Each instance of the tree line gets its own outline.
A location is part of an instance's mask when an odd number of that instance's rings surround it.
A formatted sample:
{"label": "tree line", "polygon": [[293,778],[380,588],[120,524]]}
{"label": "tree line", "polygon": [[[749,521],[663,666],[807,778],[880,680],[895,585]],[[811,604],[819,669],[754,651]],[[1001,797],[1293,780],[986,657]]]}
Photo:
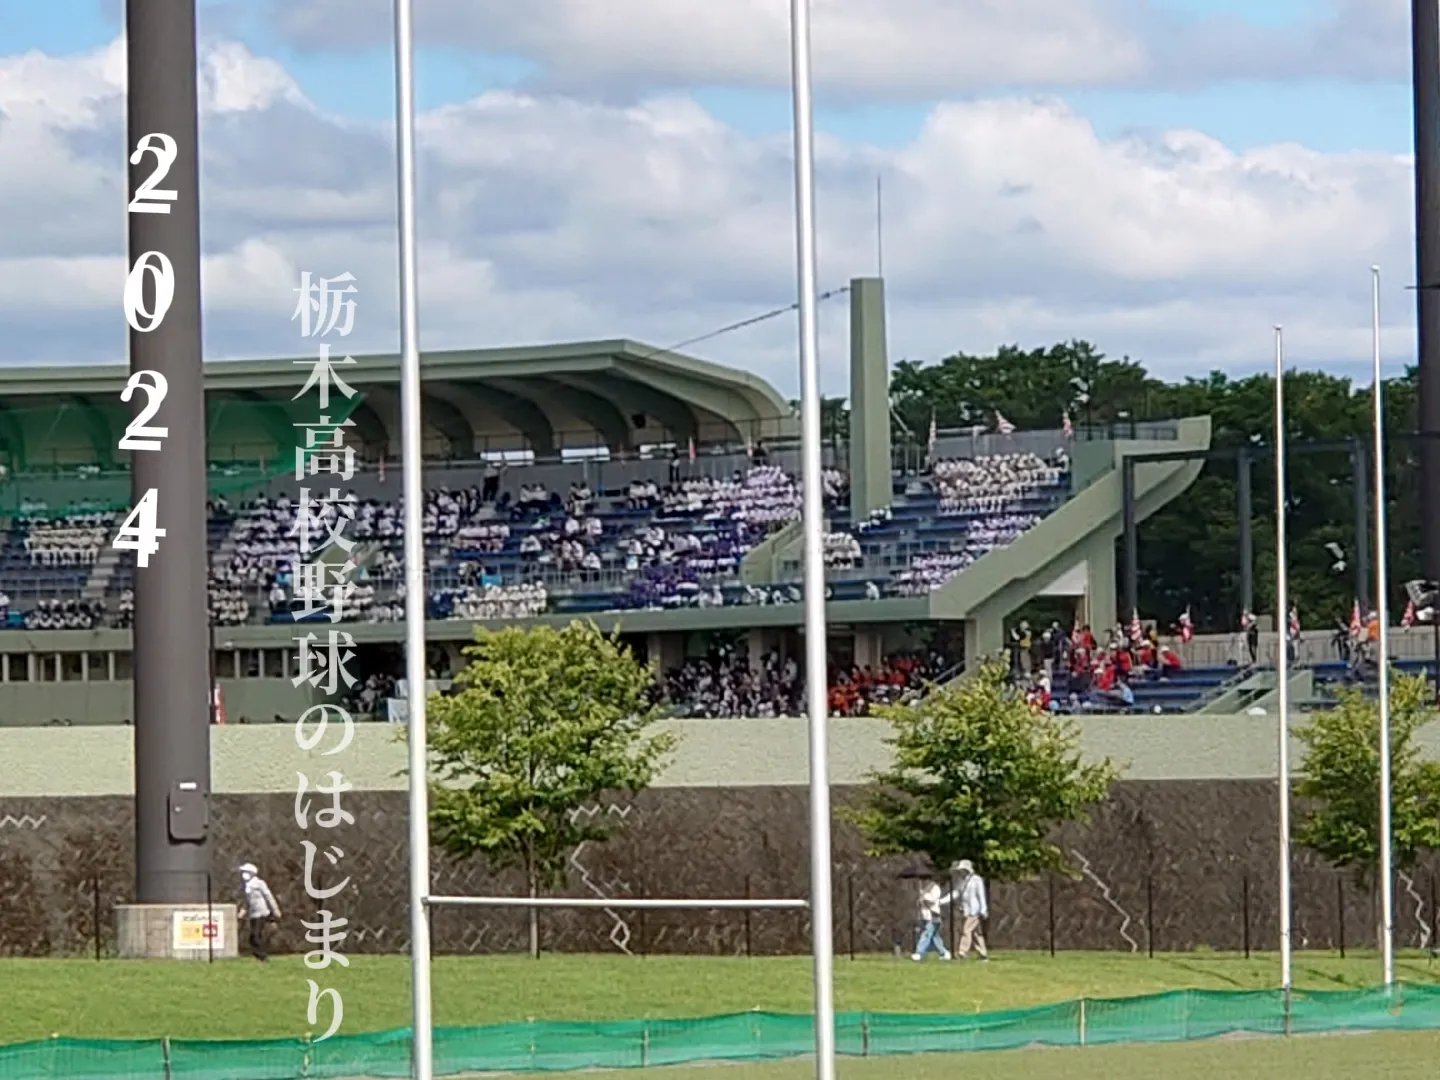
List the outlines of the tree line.
{"label": "tree line", "polygon": [[[1167,383],[1130,358],[1110,359],[1089,342],[1073,341],[1031,350],[1005,345],[989,356],[958,353],[931,364],[899,361],[891,379],[891,400],[897,441],[925,441],[933,419],[939,429],[994,424],[997,411],[1021,430],[1058,428],[1066,415],[1078,429],[1201,415],[1212,416],[1214,448],[1263,447],[1273,443],[1274,379],[1266,373],[1235,379],[1218,372]],[[1139,600],[1142,617],[1172,624],[1187,607],[1199,632],[1222,632],[1236,628],[1242,608],[1237,513],[1237,471],[1233,460],[1208,463],[1187,494],[1139,526]],[[1291,594],[1306,628],[1320,628],[1348,615],[1356,598],[1354,489],[1349,451],[1298,454],[1291,444],[1288,564]],[[1286,376],[1287,424],[1291,441],[1372,440],[1372,388],[1322,371],[1297,371]],[[1391,603],[1404,606],[1403,582],[1420,575],[1418,458],[1412,445],[1400,439],[1387,453]],[[1263,459],[1252,466],[1252,506],[1255,607],[1273,614],[1275,587],[1275,492],[1273,464]],[[1387,436],[1417,431],[1418,381],[1413,367],[1385,385]],[[837,402],[830,409],[837,425],[844,407]],[[1328,545],[1335,544],[1345,554],[1338,558]]]}

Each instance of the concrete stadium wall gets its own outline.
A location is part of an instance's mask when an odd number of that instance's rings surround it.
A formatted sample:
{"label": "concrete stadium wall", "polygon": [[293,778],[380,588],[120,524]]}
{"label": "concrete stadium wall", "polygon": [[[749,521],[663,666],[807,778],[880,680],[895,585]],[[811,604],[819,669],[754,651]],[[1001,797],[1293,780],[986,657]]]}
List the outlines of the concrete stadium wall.
{"label": "concrete stadium wall", "polygon": [[[1089,823],[1063,828],[1056,839],[1082,874],[992,888],[992,942],[999,949],[1045,949],[1053,939],[1057,949],[1146,949],[1218,948],[1238,949],[1248,936],[1255,949],[1274,947],[1276,831],[1273,717],[1094,717],[1081,725],[1086,756],[1112,756],[1128,765],[1126,776]],[[621,827],[612,840],[576,851],[567,890],[585,895],[805,895],[808,875],[804,721],[796,720],[673,721],[683,741],[660,783],[634,800],[605,801],[586,810]],[[317,782],[333,768],[355,786],[341,801],[355,822],[310,838],[345,850],[343,868],[321,874],[320,887],[353,877],[334,910],[351,921],[347,952],[394,952],[406,949],[406,802],[400,727],[362,725],[345,753],[333,755],[299,751],[290,724],[213,729],[214,898],[218,904],[238,900],[235,866],[247,860],[259,863],[287,913],[277,942],[283,950],[304,951],[302,919],[316,907],[304,894],[302,832],[293,820],[297,771]],[[132,898],[133,863],[130,734],[125,728],[0,730],[0,894],[6,897],[0,953],[38,955],[92,952],[97,934],[109,948],[113,904]],[[546,950],[760,954],[804,951],[807,928],[802,915],[674,913],[623,918],[599,912],[546,912],[542,924]],[[841,812],[835,831],[837,948],[871,952],[909,946],[913,897],[895,875],[904,860],[871,858]],[[1373,923],[1371,900],[1333,870],[1298,851],[1295,880],[1296,934],[1302,948],[1363,944]],[[434,921],[434,945],[440,953],[523,951],[526,937],[522,914],[444,911]],[[830,746],[837,807],[857,802],[867,773],[887,760],[881,723],[838,719]],[[1401,944],[1418,945],[1434,916],[1433,893],[1440,862],[1432,859],[1400,884],[1397,915]],[[513,871],[494,871],[480,859],[459,864],[435,855],[435,890],[448,893],[515,892],[522,888]],[[1440,754],[1440,732],[1434,724],[1423,733],[1426,753]]]}
{"label": "concrete stadium wall", "polygon": [[[1131,781],[1266,780],[1276,775],[1277,757],[1274,716],[1207,715],[1203,716],[1095,716],[1078,719],[1082,753],[1092,760],[1110,757]],[[349,749],[326,757],[320,752],[333,746],[334,727],[322,746],[308,753],[296,747],[293,724],[233,725],[212,728],[212,785],[216,794],[274,794],[294,792],[296,770],[319,774],[335,769],[361,791],[404,791],[406,784],[403,726],[357,722]],[[800,787],[807,785],[806,726],[804,719],[671,720],[661,726],[679,735],[677,751],[655,786],[666,789]],[[129,796],[133,791],[133,730],[124,727],[92,726],[81,728],[0,728],[0,799]],[[831,721],[830,762],[832,781],[840,786],[864,784],[870,773],[888,765],[887,724],[875,719],[837,718]],[[1418,741],[1426,754],[1440,760],[1439,721],[1422,729]],[[1292,758],[1297,769],[1303,766],[1303,747],[1292,739]]]}

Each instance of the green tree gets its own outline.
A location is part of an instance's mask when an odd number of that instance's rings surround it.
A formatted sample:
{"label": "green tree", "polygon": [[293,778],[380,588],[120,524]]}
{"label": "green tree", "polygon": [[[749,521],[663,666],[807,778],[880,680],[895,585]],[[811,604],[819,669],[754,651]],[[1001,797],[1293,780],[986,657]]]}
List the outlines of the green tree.
{"label": "green tree", "polygon": [[979,871],[996,880],[1019,880],[1047,870],[1070,870],[1060,848],[1049,839],[1056,824],[1084,819],[1090,807],[1104,800],[1118,772],[1109,760],[1086,764],[1080,759],[1076,728],[1057,716],[1037,714],[1007,679],[1004,665],[989,664],[973,677],[934,689],[915,705],[899,705],[880,710],[893,729],[894,766],[876,774],[865,805],[847,813],[867,837],[871,854],[924,853],[939,867],[961,858],[973,859]]}
{"label": "green tree", "polygon": [[[1315,804],[1298,822],[1294,838],[1340,869],[1351,871],[1360,887],[1377,891],[1380,850],[1380,751],[1378,703],[1356,689],[1342,690],[1335,708],[1313,714],[1310,723],[1295,732],[1306,748],[1303,778],[1296,786],[1296,795]],[[1393,865],[1398,872],[1412,870],[1423,852],[1440,846],[1440,763],[1423,760],[1414,735],[1435,716],[1432,693],[1424,676],[1392,677],[1390,701],[1391,821]]]}
{"label": "green tree", "polygon": [[[607,636],[590,623],[574,622],[562,630],[547,627],[476,630],[474,643],[463,651],[469,662],[455,679],[459,692],[431,699],[428,727],[437,783],[432,784],[431,830],[439,847],[460,859],[482,853],[496,866],[522,868],[532,896],[563,884],[569,856],[581,842],[606,840],[615,826],[608,816],[578,817],[574,811],[612,792],[636,793],[650,784],[674,744],[673,735],[651,732],[656,716],[647,699],[654,675],[615,636]],[[531,908],[530,948],[538,956],[538,919]]]}
{"label": "green tree", "polygon": [[1149,417],[1148,395],[1164,386],[1148,376],[1142,366],[1128,359],[1111,360],[1087,341],[1074,341],[1029,351],[1014,345],[1001,346],[992,356],[976,356],[958,353],[930,366],[904,360],[897,364],[891,385],[892,405],[908,429],[925,439],[933,415],[940,429],[993,423],[997,411],[1021,428],[1059,428],[1064,412],[1078,425],[1112,423],[1126,416],[1139,420]]}

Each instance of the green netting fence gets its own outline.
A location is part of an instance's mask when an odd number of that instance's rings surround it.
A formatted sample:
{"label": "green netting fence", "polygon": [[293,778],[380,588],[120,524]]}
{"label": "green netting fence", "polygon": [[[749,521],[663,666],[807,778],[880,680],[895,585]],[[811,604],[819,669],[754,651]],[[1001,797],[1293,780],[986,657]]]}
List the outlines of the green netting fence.
{"label": "green netting fence", "polygon": [[[1181,991],[1127,999],[1075,1001],[1029,1009],[962,1015],[844,1013],[837,1016],[837,1048],[845,1056],[877,1056],[1011,1049],[1030,1046],[1066,1046],[1174,1042],[1243,1034],[1268,1035],[1440,1029],[1440,986],[1399,984],[1388,990],[1293,992],[1288,1014],[1280,991]],[[708,1061],[760,1061],[804,1056],[813,1050],[813,1019],[808,1015],[757,1012],[697,1019],[572,1023],[541,1021],[466,1028],[437,1028],[434,1034],[435,1075],[494,1072],[557,1072],[602,1068],[638,1068]],[[241,1041],[52,1039],[0,1047],[0,1080],[305,1080],[410,1076],[409,1028],[377,1033],[336,1036],[319,1044],[300,1039]]]}

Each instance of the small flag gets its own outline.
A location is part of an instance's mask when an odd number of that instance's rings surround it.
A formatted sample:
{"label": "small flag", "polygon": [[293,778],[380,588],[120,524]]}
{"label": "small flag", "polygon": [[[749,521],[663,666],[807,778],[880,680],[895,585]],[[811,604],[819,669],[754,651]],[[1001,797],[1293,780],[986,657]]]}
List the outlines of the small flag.
{"label": "small flag", "polygon": [[[688,442],[688,456],[689,460],[692,464],[696,462],[697,456],[697,449],[693,435]],[[748,436],[747,437],[747,456],[753,453],[750,447]]]}
{"label": "small flag", "polygon": [[1016,431],[1015,426],[1010,422],[1001,414],[997,410],[995,414],[997,432],[1002,435],[1011,435]]}
{"label": "small flag", "polygon": [[1352,640],[1358,640],[1363,634],[1363,626],[1358,599],[1353,604],[1349,625],[1349,633]]}
{"label": "small flag", "polygon": [[1180,630],[1180,635],[1182,643],[1188,643],[1192,640],[1193,634],[1193,627],[1190,609],[1188,606],[1180,616],[1178,621]]}
{"label": "small flag", "polygon": [[378,461],[377,470],[377,478],[378,482],[383,484],[385,481],[386,470],[385,472],[385,459],[383,455]]}
{"label": "small flag", "polygon": [[1074,439],[1074,429],[1068,410],[1062,413],[1062,430],[1065,438],[1070,439]]}
{"label": "small flag", "polygon": [[1132,618],[1129,629],[1129,636],[1132,641],[1137,643],[1143,640],[1144,635],[1143,626],[1138,615],[1138,609],[1132,613]]}
{"label": "small flag", "polygon": [[1301,626],[1297,608],[1292,606],[1289,616],[1289,632],[1292,639],[1299,639],[1301,632]]}
{"label": "small flag", "polygon": [[932,416],[929,429],[928,440],[928,453],[933,457],[935,447],[938,437],[937,421],[935,412],[932,409]]}
{"label": "small flag", "polygon": [[1408,602],[1402,617],[1401,623],[1402,627],[1408,628],[1416,623],[1416,610],[1413,600]]}
{"label": "small flag", "polygon": [[221,688],[218,682],[215,682],[212,690],[214,723],[218,725],[224,725],[226,722],[225,712]]}

